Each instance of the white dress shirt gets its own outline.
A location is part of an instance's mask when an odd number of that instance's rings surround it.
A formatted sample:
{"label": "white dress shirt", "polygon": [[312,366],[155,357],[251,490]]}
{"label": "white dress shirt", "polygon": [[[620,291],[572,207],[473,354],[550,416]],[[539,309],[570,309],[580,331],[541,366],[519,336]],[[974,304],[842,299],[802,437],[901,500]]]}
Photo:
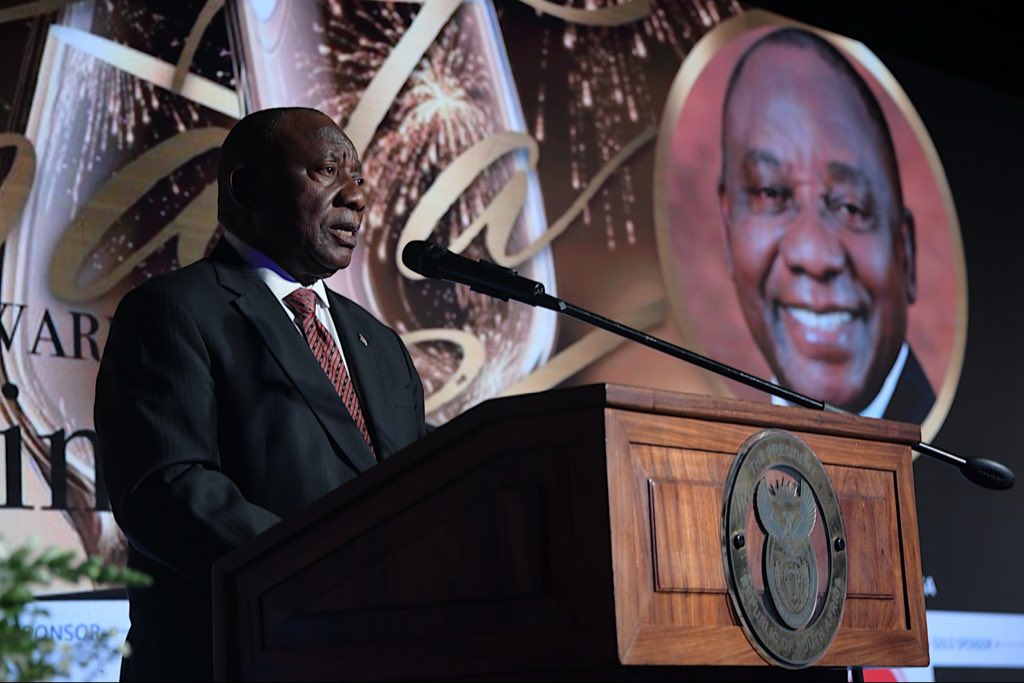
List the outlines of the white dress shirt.
{"label": "white dress shirt", "polygon": [[[299,334],[305,339],[301,321],[296,314],[284,301],[286,297],[303,286],[270,258],[233,234],[225,231],[223,237],[256,272],[261,281],[269,288],[289,317],[294,323]],[[347,372],[349,371],[337,330],[330,312],[330,306],[323,280],[318,280],[308,287],[316,294],[315,313],[318,321],[327,329],[339,351]]]}

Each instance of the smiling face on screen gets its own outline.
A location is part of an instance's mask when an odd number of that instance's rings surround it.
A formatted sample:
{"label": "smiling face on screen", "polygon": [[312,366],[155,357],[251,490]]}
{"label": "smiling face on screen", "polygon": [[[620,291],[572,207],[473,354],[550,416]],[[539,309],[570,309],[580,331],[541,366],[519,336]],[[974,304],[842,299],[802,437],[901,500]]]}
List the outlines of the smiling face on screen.
{"label": "smiling face on screen", "polygon": [[731,89],[723,117],[723,165],[719,197],[728,261],[744,317],[757,344],[781,384],[849,410],[859,411],[871,401],[890,370],[906,335],[908,306],[914,297],[912,221],[901,205],[898,175],[887,130],[880,126],[854,81],[813,50],[799,45],[769,42],[753,47]]}

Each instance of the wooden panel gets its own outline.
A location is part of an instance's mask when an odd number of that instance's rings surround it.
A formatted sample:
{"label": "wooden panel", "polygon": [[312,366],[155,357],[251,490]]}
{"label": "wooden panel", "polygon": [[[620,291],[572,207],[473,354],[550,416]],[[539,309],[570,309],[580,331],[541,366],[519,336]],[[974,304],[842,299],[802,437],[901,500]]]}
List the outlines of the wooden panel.
{"label": "wooden panel", "polygon": [[902,562],[898,548],[898,540],[894,523],[895,508],[892,476],[885,473],[861,470],[857,471],[863,479],[871,476],[889,480],[888,497],[859,495],[842,487],[843,480],[837,478],[833,475],[842,468],[830,468],[840,502],[847,538],[850,578],[848,586],[848,596],[858,598],[864,597],[892,599],[896,596],[897,568]]}
{"label": "wooden panel", "polygon": [[709,626],[686,627],[671,625],[650,625],[642,628],[637,632],[634,644],[622,663],[645,665],[665,664],[674,661],[712,665],[750,666],[765,666],[766,662],[753,649],[739,626]]}
{"label": "wooden panel", "polygon": [[839,498],[847,536],[848,582],[848,596],[843,618],[843,628],[894,630],[907,628],[908,618],[899,579],[904,561],[900,548],[896,521],[894,471],[832,465],[827,465],[826,469]]}
{"label": "wooden panel", "polygon": [[427,449],[387,461],[258,541],[266,548],[253,564],[237,560],[233,595],[222,596],[223,604],[237,610],[228,616],[250,626],[239,636],[228,679],[317,680],[476,676],[506,671],[564,670],[616,664],[610,546],[602,414],[551,411],[542,416],[507,416],[487,430],[456,430],[457,444],[435,431],[427,440]]}
{"label": "wooden panel", "polygon": [[[380,638],[368,613],[380,610],[397,610],[444,603],[451,605],[542,596],[546,592],[545,571],[550,562],[543,544],[525,544],[513,539],[544,537],[544,519],[548,515],[539,487],[492,492],[482,500],[466,500],[461,510],[439,519],[409,509],[387,521],[388,543],[380,543],[381,536],[363,536],[346,543],[308,565],[305,571],[284,581],[264,594],[263,607],[288,612],[288,620],[264,635],[270,647],[293,647],[300,643],[311,644],[339,637],[357,640]],[[390,638],[403,625],[379,622]],[[321,626],[324,617],[337,617],[330,633]],[[432,558],[448,558],[441,572]],[[414,621],[415,628],[422,629],[428,626]],[[309,590],[312,584],[321,590]]]}
{"label": "wooden panel", "polygon": [[721,563],[708,562],[709,558],[720,557],[721,551],[719,509],[722,497],[720,486],[714,483],[682,482],[660,482],[651,478],[650,489],[652,524],[654,532],[655,591],[704,592],[727,592],[727,587]]}
{"label": "wooden panel", "polygon": [[[650,508],[650,521],[634,520],[633,534],[651,534],[651,599],[630,632],[623,660],[641,664],[733,662],[755,664],[762,661],[747,644],[726,593],[719,537],[721,507],[725,480],[740,445],[763,427],[733,422],[707,422],[687,416],[657,418],[633,411],[608,411],[632,448],[634,499]],[[916,665],[928,659],[923,620],[914,620],[912,603],[924,603],[913,594],[912,574],[920,572],[916,551],[916,519],[913,507],[904,504],[913,495],[912,487],[900,496],[900,481],[912,482],[908,447],[873,439],[853,439],[826,432],[811,421],[814,432],[796,432],[824,462],[842,508],[847,535],[849,590],[840,633],[820,664],[833,666],[870,663],[882,665]],[[707,628],[726,629],[714,642],[705,641],[698,633]]]}
{"label": "wooden panel", "polygon": [[731,457],[718,453],[683,449],[634,446],[631,450],[632,458],[647,480],[648,491],[644,492],[644,498],[650,501],[655,580],[655,591],[726,592],[720,549],[720,511],[724,485]]}
{"label": "wooden panel", "polygon": [[645,498],[647,483],[647,475],[633,463],[629,438],[619,423],[617,414],[605,414],[607,484],[612,547],[617,653],[620,662],[626,663],[625,656],[650,607],[653,591],[653,576],[651,538],[648,510],[650,504]]}
{"label": "wooden panel", "polygon": [[820,453],[839,496],[848,535],[850,590],[839,635],[821,663],[825,665],[863,663],[894,666],[922,666],[928,663],[927,630],[925,620],[917,533],[916,510],[913,503],[912,461],[908,447],[893,444],[870,448],[858,440],[820,441],[808,437],[807,441]]}
{"label": "wooden panel", "polygon": [[[629,627],[619,633],[621,662],[633,664],[699,664],[726,661],[710,651],[720,645],[703,639],[709,625],[734,629],[748,655],[753,653],[731,612],[724,579],[720,547],[718,542],[722,491],[733,455],[679,446],[699,439],[708,423],[680,418],[659,418],[659,422],[673,424],[673,435],[682,437],[667,444],[655,445],[636,439],[633,414],[609,410],[608,431],[630,441],[629,447],[609,451],[609,487],[622,491],[621,496],[649,514],[622,516],[614,527],[629,526],[628,537],[650,539],[645,553],[639,543],[633,546],[632,557],[621,560],[632,564],[627,580],[620,580],[619,563],[615,565],[617,610],[623,610],[619,596],[642,595],[643,599],[631,599]],[[658,562],[669,577],[663,590],[658,590]],[[669,509],[680,502],[689,509]],[[657,492],[663,490],[667,495],[659,500]],[[658,644],[652,647],[647,639],[654,638]],[[740,659],[733,663],[757,663]],[[661,637],[667,632],[674,634],[672,638]]]}
{"label": "wooden panel", "polygon": [[[733,612],[727,593],[722,592],[696,593],[671,593],[664,592],[655,594],[643,623],[643,627],[666,626],[681,626],[694,628],[704,626],[738,626],[739,622]],[[692,643],[680,643],[680,649],[692,646]]]}

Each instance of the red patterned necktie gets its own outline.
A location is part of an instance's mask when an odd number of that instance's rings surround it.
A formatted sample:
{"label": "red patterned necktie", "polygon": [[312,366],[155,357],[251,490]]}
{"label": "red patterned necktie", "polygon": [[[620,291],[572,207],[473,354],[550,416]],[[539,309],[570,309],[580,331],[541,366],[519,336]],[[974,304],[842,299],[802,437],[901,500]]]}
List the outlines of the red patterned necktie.
{"label": "red patterned necktie", "polygon": [[298,318],[305,338],[317,360],[332,383],[371,451],[376,456],[365,422],[353,384],[347,371],[340,352],[331,335],[322,323],[316,317],[316,293],[311,289],[299,288],[284,298],[285,302]]}

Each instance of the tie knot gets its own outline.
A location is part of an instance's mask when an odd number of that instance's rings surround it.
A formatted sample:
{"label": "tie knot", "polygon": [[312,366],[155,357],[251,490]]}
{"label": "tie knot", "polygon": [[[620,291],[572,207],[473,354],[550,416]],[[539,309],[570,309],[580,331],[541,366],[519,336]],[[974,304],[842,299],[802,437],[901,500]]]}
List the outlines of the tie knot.
{"label": "tie knot", "polygon": [[285,302],[293,312],[301,318],[305,319],[315,314],[315,306],[316,294],[313,290],[303,287],[294,291],[284,298]]}

